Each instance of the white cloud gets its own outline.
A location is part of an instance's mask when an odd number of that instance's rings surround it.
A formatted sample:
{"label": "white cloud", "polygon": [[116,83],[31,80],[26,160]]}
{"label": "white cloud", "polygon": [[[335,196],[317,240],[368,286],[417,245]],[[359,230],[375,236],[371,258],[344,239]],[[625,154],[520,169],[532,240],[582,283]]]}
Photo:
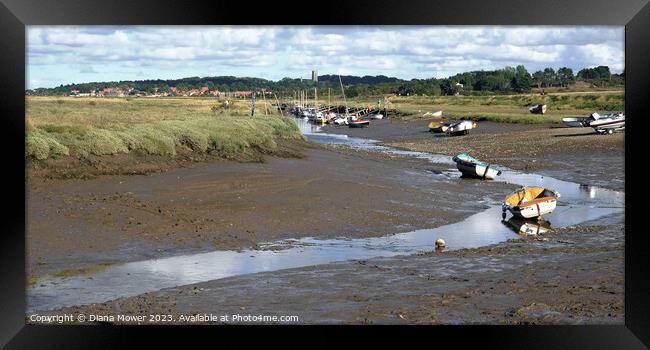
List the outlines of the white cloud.
{"label": "white cloud", "polygon": [[[74,76],[60,70],[70,69],[78,72],[84,66],[102,67],[101,74],[108,74],[113,70],[116,76],[147,72],[162,79],[172,75],[189,72],[193,75],[212,75],[216,72],[230,72],[234,75],[256,75],[261,69],[268,72],[267,78],[294,77],[307,74],[313,68],[324,74],[344,71],[348,74],[382,74],[404,78],[442,76],[470,70],[493,69],[523,64],[531,71],[552,67],[568,66],[576,70],[589,66],[606,65],[618,72],[624,68],[624,27],[586,27],[420,26],[313,26],[280,27],[276,26],[241,27],[221,26],[166,26],[162,27],[142,26],[129,27],[99,26],[88,27],[60,26],[50,27],[28,26],[28,66],[44,68],[31,70],[45,76],[34,77],[33,81],[53,81],[55,76]],[[91,69],[85,69],[85,77],[92,76]],[[295,74],[299,71],[307,70],[304,74]],[[72,81],[59,81],[64,84]]]}

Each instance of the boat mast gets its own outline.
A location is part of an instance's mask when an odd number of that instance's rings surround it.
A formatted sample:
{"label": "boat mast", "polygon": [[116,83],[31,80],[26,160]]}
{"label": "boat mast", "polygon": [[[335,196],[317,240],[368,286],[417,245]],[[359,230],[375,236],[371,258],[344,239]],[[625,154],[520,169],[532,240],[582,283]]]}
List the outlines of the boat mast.
{"label": "boat mast", "polygon": [[345,105],[346,118],[348,114],[349,114],[347,102],[344,91],[341,78],[339,74],[339,80],[343,96]]}

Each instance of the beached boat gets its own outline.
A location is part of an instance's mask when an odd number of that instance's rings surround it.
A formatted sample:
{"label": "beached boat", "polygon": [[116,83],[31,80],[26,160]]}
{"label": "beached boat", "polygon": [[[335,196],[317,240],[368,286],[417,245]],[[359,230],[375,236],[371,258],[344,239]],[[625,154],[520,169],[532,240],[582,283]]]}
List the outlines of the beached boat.
{"label": "beached boat", "polygon": [[428,129],[429,127],[429,132],[438,133],[444,133],[451,124],[449,123],[445,123],[438,121],[434,121],[430,123],[429,122]]}
{"label": "beached boat", "polygon": [[346,125],[348,122],[348,118],[339,116],[340,117],[336,117],[331,120],[332,123],[338,126],[342,125]]}
{"label": "beached boat", "polygon": [[370,123],[370,120],[366,119],[351,119],[349,120],[348,121],[348,126],[351,128],[357,128],[368,127]]}
{"label": "beached boat", "polygon": [[514,216],[524,218],[535,218],[552,212],[556,209],[557,200],[560,196],[560,194],[554,191],[541,187],[522,187],[506,197],[502,205],[503,217],[505,219],[506,211],[510,211]]}
{"label": "beached boat", "polygon": [[478,124],[474,121],[469,120],[465,120],[450,125],[448,126],[446,131],[445,132],[449,135],[453,136],[460,135],[465,135],[469,133],[469,130],[473,129],[478,127]]}
{"label": "beached boat", "polygon": [[367,117],[369,117],[369,119],[374,120],[379,120],[383,119],[383,115],[379,113],[374,113],[376,114],[371,114]]}
{"label": "beached boat", "polygon": [[545,114],[547,110],[547,105],[543,104],[539,104],[529,108],[530,113],[537,114]]}
{"label": "beached boat", "polygon": [[564,124],[569,127],[584,127],[589,126],[590,117],[567,117],[562,119],[563,124]]}
{"label": "beached boat", "polygon": [[456,164],[458,169],[464,176],[481,178],[484,179],[493,179],[497,176],[501,174],[501,171],[491,168],[490,164],[483,162],[477,159],[466,154],[458,154],[452,158]]}
{"label": "beached boat", "polygon": [[542,220],[529,220],[513,217],[508,220],[503,222],[506,226],[510,227],[513,231],[520,235],[525,236],[536,236],[544,234],[551,230],[551,225],[548,221]]}
{"label": "beached boat", "polygon": [[589,122],[589,126],[593,128],[596,132],[612,134],[615,130],[623,130],[625,127],[625,115],[620,112],[614,112],[601,115],[597,113],[593,113],[590,117],[591,121]]}

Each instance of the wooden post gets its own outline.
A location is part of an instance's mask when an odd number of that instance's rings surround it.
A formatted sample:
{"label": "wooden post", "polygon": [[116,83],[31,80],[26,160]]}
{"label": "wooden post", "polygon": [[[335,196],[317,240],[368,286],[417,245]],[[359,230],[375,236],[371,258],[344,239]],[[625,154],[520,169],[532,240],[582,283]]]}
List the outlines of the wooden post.
{"label": "wooden post", "polygon": [[251,116],[254,116],[255,106],[255,92],[252,92],[252,103]]}
{"label": "wooden post", "polygon": [[269,115],[268,114],[268,112],[265,96],[265,89],[262,89],[263,99],[265,112],[265,116]]}

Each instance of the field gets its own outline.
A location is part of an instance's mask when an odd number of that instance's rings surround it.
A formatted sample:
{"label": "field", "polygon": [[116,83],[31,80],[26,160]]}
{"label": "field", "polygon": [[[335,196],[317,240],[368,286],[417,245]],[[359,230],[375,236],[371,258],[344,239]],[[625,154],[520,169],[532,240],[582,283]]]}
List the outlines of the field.
{"label": "field", "polygon": [[[382,109],[386,106],[389,110],[396,109],[400,114],[399,118],[405,120],[428,118],[424,113],[442,110],[444,115],[456,119],[464,119],[469,118],[479,121],[485,120],[497,122],[533,124],[560,123],[562,118],[574,116],[586,116],[596,111],[600,112],[607,111],[624,110],[624,91],[585,91],[581,92],[559,92],[542,95],[538,93],[530,94],[482,96],[410,96],[389,97],[386,101],[382,98],[362,98],[348,99],[349,106],[365,106],[376,107],[379,101]],[[538,104],[547,104],[548,109],[545,115],[532,114],[528,111],[529,107]],[[332,100],[333,104],[343,104],[342,100]],[[326,99],[320,103],[327,103]]]}
{"label": "field", "polygon": [[29,97],[26,101],[26,158],[33,160],[69,157],[84,159],[88,157],[135,153],[158,156],[174,156],[181,152],[209,154],[228,159],[235,159],[250,153],[273,154],[278,150],[278,140],[302,140],[300,132],[291,120],[278,114],[266,116],[262,103],[259,104],[254,118],[250,117],[249,104],[244,101],[227,103],[214,99],[195,98],[189,99],[146,99],[142,98],[98,99],[50,97]]}

